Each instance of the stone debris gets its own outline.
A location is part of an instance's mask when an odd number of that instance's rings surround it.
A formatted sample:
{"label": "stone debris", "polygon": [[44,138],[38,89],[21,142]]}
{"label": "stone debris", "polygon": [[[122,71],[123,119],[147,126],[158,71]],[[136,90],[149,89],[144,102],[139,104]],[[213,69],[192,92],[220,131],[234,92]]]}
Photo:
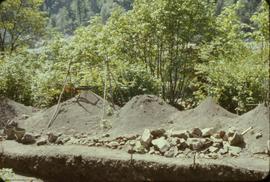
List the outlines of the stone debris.
{"label": "stone debris", "polygon": [[37,142],[37,146],[46,145],[47,143],[47,139],[45,138],[40,138]]}
{"label": "stone debris", "polygon": [[[21,130],[13,126],[5,127],[3,138],[21,138],[21,143],[26,144],[32,144],[36,142],[38,146],[45,145],[83,145],[91,147],[106,147],[112,149],[125,150],[131,154],[136,153],[143,154],[147,153],[153,155],[158,155],[170,158],[175,157],[179,158],[183,157],[192,158],[195,154],[201,158],[217,159],[225,155],[236,157],[240,155],[244,143],[244,139],[242,135],[238,133],[235,129],[231,128],[226,132],[224,131],[217,131],[213,128],[203,128],[205,129],[194,128],[190,130],[167,130],[160,128],[151,130],[146,128],[141,135],[131,135],[121,136],[111,139],[109,134],[93,137],[89,137],[88,134],[82,133],[77,133],[72,136],[68,136],[63,134],[55,134],[51,132],[47,134],[47,138],[43,135],[37,134],[24,133],[23,136],[15,132]],[[268,148],[267,153],[270,153],[270,141],[267,142]],[[256,138],[262,137],[261,133],[257,133]],[[22,129],[21,131],[26,131]]]}
{"label": "stone debris", "polygon": [[209,137],[214,134],[214,128],[205,128],[201,130],[202,134],[202,137]]}
{"label": "stone debris", "polygon": [[262,137],[262,133],[256,133],[255,135],[256,139],[258,139]]}
{"label": "stone debris", "polygon": [[47,134],[48,136],[48,142],[53,143],[55,143],[58,137],[59,136],[54,134],[54,133],[51,132]]}
{"label": "stone debris", "polygon": [[194,137],[198,138],[202,137],[202,131],[198,128],[193,128],[190,133],[191,133],[191,136]]}
{"label": "stone debris", "polygon": [[141,141],[140,139],[142,145],[147,148],[149,147],[153,137],[152,137],[151,133],[149,129],[145,129],[141,137]]}
{"label": "stone debris", "polygon": [[242,135],[241,135],[236,132],[231,136],[229,136],[228,140],[230,145],[233,146],[240,146],[244,143],[244,139],[243,139]]}
{"label": "stone debris", "polygon": [[156,129],[151,131],[151,136],[152,134],[153,138],[158,138],[164,135],[166,131],[165,129],[159,128],[160,129]]}
{"label": "stone debris", "polygon": [[170,146],[169,142],[164,138],[166,137],[162,137],[157,139],[152,140],[152,144],[161,152],[163,153],[167,151],[170,147]]}
{"label": "stone debris", "polygon": [[25,144],[34,144],[36,141],[34,135],[30,133],[25,133],[21,140],[22,143]]}
{"label": "stone debris", "polygon": [[187,130],[181,130],[177,131],[173,131],[171,135],[172,137],[176,137],[185,139],[186,140],[189,136],[189,134]]}

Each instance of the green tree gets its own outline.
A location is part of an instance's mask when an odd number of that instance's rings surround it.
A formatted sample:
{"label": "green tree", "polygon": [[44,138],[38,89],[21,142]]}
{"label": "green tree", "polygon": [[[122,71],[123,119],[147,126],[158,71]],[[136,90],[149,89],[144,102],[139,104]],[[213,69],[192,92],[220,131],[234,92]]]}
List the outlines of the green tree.
{"label": "green tree", "polygon": [[31,44],[35,39],[39,37],[43,34],[45,29],[46,23],[45,13],[40,11],[40,7],[44,1],[40,0],[27,0],[29,1],[21,0],[7,0],[1,4],[0,9],[0,51],[5,52],[3,51],[8,51],[12,52],[21,47],[22,46]]}

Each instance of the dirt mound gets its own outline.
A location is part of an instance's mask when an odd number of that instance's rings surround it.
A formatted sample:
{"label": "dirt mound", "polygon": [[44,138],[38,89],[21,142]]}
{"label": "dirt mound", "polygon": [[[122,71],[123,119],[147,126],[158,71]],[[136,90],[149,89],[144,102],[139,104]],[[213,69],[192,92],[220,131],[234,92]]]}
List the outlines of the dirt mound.
{"label": "dirt mound", "polygon": [[171,115],[171,120],[173,120],[175,124],[171,126],[173,127],[171,128],[180,129],[190,129],[195,127],[204,128],[214,127],[216,130],[224,128],[227,128],[230,124],[229,120],[230,120],[237,117],[238,116],[232,113],[231,113],[223,108],[217,104],[216,103],[213,98],[209,97],[206,99],[199,105],[195,108],[191,110],[180,112],[175,113],[172,117]]}
{"label": "dirt mound", "polygon": [[[245,146],[252,152],[258,152],[262,151],[267,148],[267,140],[269,140],[269,108],[264,106],[265,105],[261,104],[254,109],[242,115],[238,118],[237,118],[233,121],[233,125],[236,129],[244,131],[250,127],[254,128],[244,135],[244,139],[247,145]],[[262,134],[262,136],[257,138],[256,137],[257,134]]]}
{"label": "dirt mound", "polygon": [[33,108],[31,107],[26,106],[22,104],[16,102],[7,98],[0,97],[0,128],[4,126],[8,120],[11,120],[17,117],[19,117],[23,115],[23,114],[27,115],[31,115],[32,113]]}
{"label": "dirt mound", "polygon": [[158,97],[153,95],[139,95],[134,97],[122,108],[120,110],[118,117],[114,119],[113,126],[111,133],[112,135],[131,134],[140,133],[146,128],[154,128],[161,127],[168,124],[169,118],[173,113],[178,112],[175,108],[167,104],[165,101]]}
{"label": "dirt mound", "polygon": [[[56,118],[49,129],[47,129],[47,126],[51,117],[55,111],[57,105],[37,113],[32,117],[24,121],[19,122],[19,126],[23,127],[28,131],[54,131],[69,134],[77,133],[78,132],[82,132],[90,134],[90,135],[95,134],[101,130],[100,122],[103,111],[103,99],[97,95],[91,92],[83,92],[78,96],[62,103],[58,114]],[[106,108],[109,108],[109,103],[106,101]],[[105,110],[108,111],[108,109]]]}

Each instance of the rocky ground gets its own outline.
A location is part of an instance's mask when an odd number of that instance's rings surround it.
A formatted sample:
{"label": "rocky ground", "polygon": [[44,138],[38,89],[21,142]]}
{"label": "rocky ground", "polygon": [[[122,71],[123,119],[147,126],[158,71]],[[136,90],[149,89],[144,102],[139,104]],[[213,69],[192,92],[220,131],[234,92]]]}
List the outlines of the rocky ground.
{"label": "rocky ground", "polygon": [[[100,116],[102,112],[103,101],[100,97],[93,94],[84,92],[81,96],[62,103],[60,111],[51,128],[46,128],[49,120],[56,106],[36,113],[32,116],[21,118],[17,118],[10,122],[0,134],[0,140],[16,140],[11,145],[7,143],[5,147],[10,151],[9,147],[18,145],[21,151],[25,147],[33,147],[33,151],[46,148],[85,147],[84,150],[94,150],[107,151],[103,154],[111,158],[112,151],[119,151],[121,155],[125,152],[131,159],[136,155],[157,157],[163,160],[187,160],[193,164],[202,164],[201,161],[207,161],[211,164],[228,165],[227,161],[238,161],[249,160],[249,162],[241,163],[241,168],[248,169],[253,168],[252,171],[260,170],[268,173],[269,169],[264,163],[260,164],[263,161],[269,162],[270,149],[269,132],[269,108],[259,104],[254,110],[240,116],[230,113],[215,103],[212,98],[208,98],[196,108],[191,110],[181,112],[168,105],[161,99],[152,95],[148,95],[136,96],[121,109],[111,107],[110,103],[106,102],[106,116],[102,121]],[[0,167],[17,167],[7,162],[8,166],[5,165]],[[1,157],[7,161],[9,160],[5,155]],[[22,152],[19,156],[23,158]],[[248,177],[247,173],[242,175]],[[153,176],[148,179],[155,179]],[[15,160],[20,165],[20,161]],[[221,175],[222,179],[226,176]],[[10,158],[15,157],[12,154]],[[136,174],[140,176],[144,174]]]}

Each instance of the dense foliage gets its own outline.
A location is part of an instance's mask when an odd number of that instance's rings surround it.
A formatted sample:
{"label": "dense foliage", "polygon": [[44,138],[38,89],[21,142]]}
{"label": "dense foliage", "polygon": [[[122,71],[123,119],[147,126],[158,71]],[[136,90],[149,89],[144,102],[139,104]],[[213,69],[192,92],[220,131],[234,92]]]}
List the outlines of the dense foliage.
{"label": "dense foliage", "polygon": [[[57,102],[69,64],[71,68],[68,83],[68,87],[91,86],[93,91],[100,95],[104,94],[109,101],[122,105],[135,95],[148,93],[159,95],[169,103],[181,109],[192,107],[205,97],[210,96],[216,97],[220,104],[231,111],[240,113],[249,110],[259,103],[267,100],[268,86],[268,71],[267,66],[269,58],[269,29],[268,18],[269,8],[266,3],[253,2],[257,8],[251,8],[246,0],[233,1],[227,4],[222,1],[192,0],[135,0],[131,8],[130,1],[112,1],[116,3],[127,3],[125,9],[118,5],[113,7],[109,14],[105,16],[100,8],[100,1],[67,1],[65,5],[74,10],[73,19],[61,19],[54,14],[61,11],[63,1],[47,1],[43,3],[49,8],[50,20],[55,15],[55,21],[63,22],[70,21],[62,28],[71,32],[76,29],[72,37],[67,38],[59,33],[50,33],[44,41],[42,47],[35,49],[19,50],[11,54],[5,53],[0,60],[0,93],[21,102],[42,107],[51,106]],[[64,99],[72,97],[75,93],[65,93]],[[81,6],[80,3],[90,3],[91,6]],[[85,8],[99,7],[98,11]],[[82,13],[92,13],[91,16]],[[70,23],[75,23],[70,28]]]}

